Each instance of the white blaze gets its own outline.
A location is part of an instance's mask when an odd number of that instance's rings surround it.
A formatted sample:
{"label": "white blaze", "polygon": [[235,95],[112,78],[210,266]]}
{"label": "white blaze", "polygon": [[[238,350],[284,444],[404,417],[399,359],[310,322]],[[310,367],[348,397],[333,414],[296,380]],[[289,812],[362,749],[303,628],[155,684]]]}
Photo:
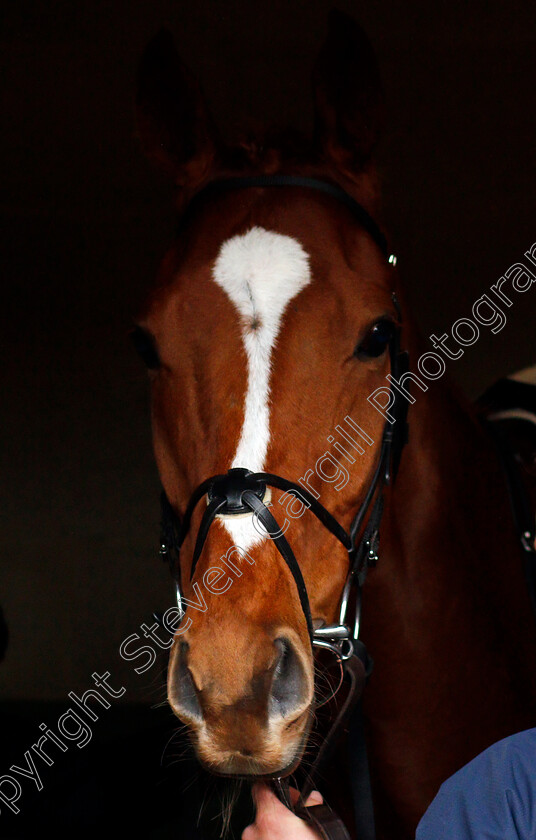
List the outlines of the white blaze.
{"label": "white blaze", "polygon": [[[213,279],[225,291],[237,310],[248,363],[248,378],[243,425],[232,467],[244,467],[252,471],[262,471],[270,439],[269,418],[270,375],[272,354],[286,306],[311,280],[308,255],[296,239],[255,226],[245,234],[236,236],[223,243],[213,269]],[[231,518],[223,520],[236,545],[246,549],[262,538],[252,524],[251,518]]]}

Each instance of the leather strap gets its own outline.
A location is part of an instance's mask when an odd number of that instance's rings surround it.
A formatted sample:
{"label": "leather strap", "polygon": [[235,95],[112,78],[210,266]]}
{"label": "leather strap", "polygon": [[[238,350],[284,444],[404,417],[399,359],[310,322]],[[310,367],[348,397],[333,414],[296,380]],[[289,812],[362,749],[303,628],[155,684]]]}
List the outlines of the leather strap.
{"label": "leather strap", "polygon": [[482,418],[485,427],[494,440],[505,477],[513,520],[524,554],[524,571],[533,611],[536,618],[536,552],[535,543],[536,533],[534,513],[528,493],[520,474],[520,467],[516,460],[512,444],[505,432],[501,427],[501,420]]}
{"label": "leather strap", "polygon": [[334,811],[327,804],[323,804],[300,808],[295,811],[296,815],[308,823],[320,836],[324,840],[350,840],[350,836],[342,821]]}
{"label": "leather strap", "polygon": [[512,515],[516,529],[523,547],[529,553],[534,553],[534,542],[536,535],[534,514],[528,494],[521,478],[519,466],[516,461],[512,445],[501,425],[500,421],[492,418],[483,420],[485,427],[494,439],[506,479]]}
{"label": "leather strap", "polygon": [[320,747],[313,763],[308,770],[307,779],[300,793],[300,804],[303,806],[314,787],[322,771],[333,752],[338,738],[349,723],[353,712],[363,692],[368,677],[371,672],[373,664],[362,642],[355,641],[355,652],[345,664],[345,677],[351,682],[346,699],[339,711]]}
{"label": "leather strap", "polygon": [[197,536],[192,561],[190,572],[190,580],[192,580],[195,572],[197,563],[200,556],[209,531],[210,526],[219,512],[226,506],[226,500],[218,497],[212,500],[207,507],[202,518]]}
{"label": "leather strap", "polygon": [[296,585],[301,605],[306,621],[311,643],[313,638],[313,626],[306,586],[300,567],[289,544],[272,514],[260,499],[250,490],[246,490],[242,495],[243,500],[249,505],[268,532],[292,574]]}
{"label": "leather strap", "polygon": [[285,479],[275,474],[262,472],[253,474],[253,477],[266,481],[269,485],[281,490],[292,493],[299,499],[300,498],[306,502],[309,508],[329,531],[339,540],[349,552],[353,549],[353,544],[350,536],[328,510],[308,491],[300,485],[287,479]]}
{"label": "leather strap", "polygon": [[390,256],[389,249],[386,237],[376,222],[359,202],[334,183],[315,178],[280,174],[281,175],[264,175],[237,177],[216,180],[210,183],[199,192],[190,202],[190,206],[197,204],[199,200],[206,196],[214,194],[251,188],[288,187],[301,187],[314,190],[332,196],[349,209],[360,224],[370,235],[386,259]]}
{"label": "leather strap", "polygon": [[375,823],[370,772],[366,745],[364,721],[362,710],[362,703],[360,698],[351,722],[347,745],[347,750],[349,769],[349,777],[351,785],[357,840],[375,840]]}

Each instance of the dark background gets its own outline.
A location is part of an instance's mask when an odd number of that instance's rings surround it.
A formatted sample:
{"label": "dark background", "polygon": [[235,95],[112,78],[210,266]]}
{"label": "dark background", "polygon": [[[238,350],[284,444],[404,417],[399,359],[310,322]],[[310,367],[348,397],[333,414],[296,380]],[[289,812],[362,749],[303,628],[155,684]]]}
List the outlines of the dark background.
{"label": "dark background", "polygon": [[[200,78],[216,118],[227,137],[265,120],[310,127],[309,71],[326,32],[329,0],[152,2],[17,2],[4,5],[2,31],[3,74],[2,311],[2,537],[0,599],[10,631],[9,650],[0,670],[3,699],[26,711],[27,725],[21,731],[20,755],[38,732],[34,701],[57,701],[59,709],[68,705],[67,692],[88,689],[93,671],[110,670],[113,683],[128,688],[122,702],[153,704],[164,698],[160,664],[140,677],[117,655],[120,642],[172,598],[170,580],[156,557],[159,485],[152,459],[145,375],[126,338],[134,314],[175,228],[170,186],[149,169],[138,148],[133,109],[135,67],[144,46],[163,23],[172,30],[184,59]],[[411,299],[425,335],[448,330],[455,319],[470,314],[471,305],[535,240],[535,5],[531,2],[341,2],[337,5],[361,21],[377,49],[387,96],[390,129],[381,153],[388,224]],[[503,331],[495,337],[485,329],[478,343],[449,369],[471,397],[500,375],[535,362],[534,339],[535,290],[516,300]]]}

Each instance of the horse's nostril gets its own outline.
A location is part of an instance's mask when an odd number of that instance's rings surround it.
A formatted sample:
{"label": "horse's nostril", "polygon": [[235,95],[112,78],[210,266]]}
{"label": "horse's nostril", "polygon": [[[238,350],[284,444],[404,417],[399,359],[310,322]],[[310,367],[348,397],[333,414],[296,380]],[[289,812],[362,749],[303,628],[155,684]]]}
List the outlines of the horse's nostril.
{"label": "horse's nostril", "polygon": [[173,682],[170,692],[170,700],[175,711],[186,718],[191,718],[199,720],[203,717],[202,710],[198,699],[197,692],[193,679],[188,666],[188,653],[189,647],[185,642],[181,643],[180,652]]}
{"label": "horse's nostril", "polygon": [[269,708],[270,716],[287,717],[303,705],[307,697],[308,684],[303,663],[294,646],[288,639],[282,637],[275,639],[274,644],[279,654],[274,668],[270,695]]}

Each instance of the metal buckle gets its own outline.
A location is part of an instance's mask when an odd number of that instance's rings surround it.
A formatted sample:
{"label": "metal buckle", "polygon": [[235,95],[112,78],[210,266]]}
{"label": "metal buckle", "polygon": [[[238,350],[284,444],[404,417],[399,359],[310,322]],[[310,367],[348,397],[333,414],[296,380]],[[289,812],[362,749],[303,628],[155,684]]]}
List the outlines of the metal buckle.
{"label": "metal buckle", "polygon": [[313,645],[320,648],[329,650],[336,655],[338,659],[342,662],[350,659],[354,652],[354,648],[350,629],[345,625],[322,625],[314,630],[313,637]]}
{"label": "metal buckle", "polygon": [[529,553],[536,554],[536,548],[534,535],[529,531],[525,531],[521,536],[521,542],[524,550]]}

